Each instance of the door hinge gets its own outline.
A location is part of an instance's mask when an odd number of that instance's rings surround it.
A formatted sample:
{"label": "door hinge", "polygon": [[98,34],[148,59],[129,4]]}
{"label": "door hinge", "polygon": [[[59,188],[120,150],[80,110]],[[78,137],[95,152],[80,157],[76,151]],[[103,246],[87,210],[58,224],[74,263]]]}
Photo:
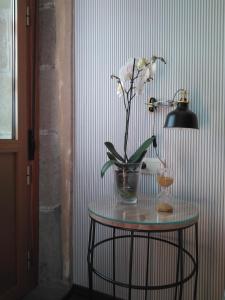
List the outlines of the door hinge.
{"label": "door hinge", "polygon": [[27,167],[26,177],[27,185],[31,185],[32,179],[32,167],[33,166],[29,165]]}
{"label": "door hinge", "polygon": [[27,6],[26,9],[26,26],[29,27],[30,27],[30,21],[31,17],[30,10],[30,6]]}
{"label": "door hinge", "polygon": [[32,259],[31,252],[29,249],[27,252],[27,271],[29,272],[31,268],[32,263]]}

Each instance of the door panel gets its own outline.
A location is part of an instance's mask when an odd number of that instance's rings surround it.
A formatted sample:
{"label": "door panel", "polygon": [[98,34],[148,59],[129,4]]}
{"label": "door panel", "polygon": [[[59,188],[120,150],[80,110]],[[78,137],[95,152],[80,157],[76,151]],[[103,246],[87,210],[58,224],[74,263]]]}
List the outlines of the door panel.
{"label": "door panel", "polygon": [[3,212],[0,219],[0,240],[2,241],[0,249],[0,264],[1,268],[0,279],[0,294],[2,294],[11,288],[16,285],[17,280],[16,253],[16,178],[15,174],[16,166],[16,155],[13,153],[4,153],[0,155],[0,165],[4,172],[0,172],[0,212]]}
{"label": "door panel", "polygon": [[[31,114],[31,101],[34,96],[31,92],[35,78],[31,75],[34,63],[33,57],[31,52],[34,47],[32,38],[34,30],[27,20],[31,7],[33,15],[35,8],[35,0],[0,0],[0,240],[1,244],[0,251],[0,300],[15,300],[19,299],[30,289],[35,285],[36,281],[37,266],[36,259],[33,255],[34,251],[36,256],[38,252],[34,249],[37,245],[36,224],[37,205],[35,203],[34,195],[36,178],[34,173],[32,177],[32,168],[36,168],[38,160],[29,161],[28,156],[28,132],[31,128],[30,120],[35,118]],[[8,15],[8,25],[1,21],[1,14]],[[5,71],[1,73],[1,63],[6,67]],[[7,31],[2,29],[8,28],[12,28]],[[5,83],[1,86],[2,79]],[[34,158],[38,156],[35,154]]]}

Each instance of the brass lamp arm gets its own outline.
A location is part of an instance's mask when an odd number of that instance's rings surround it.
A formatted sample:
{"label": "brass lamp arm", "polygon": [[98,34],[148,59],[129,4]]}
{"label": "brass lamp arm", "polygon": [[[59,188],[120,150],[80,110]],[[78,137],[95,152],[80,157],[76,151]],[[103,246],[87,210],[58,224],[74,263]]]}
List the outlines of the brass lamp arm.
{"label": "brass lamp arm", "polygon": [[[152,97],[149,98],[147,103],[145,104],[148,106],[148,110],[151,112],[154,112],[157,108],[158,107],[168,107],[177,105],[177,103],[189,103],[189,102],[187,98],[187,91],[184,89],[178,89],[175,93],[172,100],[159,101]],[[180,99],[179,100],[175,100],[176,96],[180,94],[182,94]]]}

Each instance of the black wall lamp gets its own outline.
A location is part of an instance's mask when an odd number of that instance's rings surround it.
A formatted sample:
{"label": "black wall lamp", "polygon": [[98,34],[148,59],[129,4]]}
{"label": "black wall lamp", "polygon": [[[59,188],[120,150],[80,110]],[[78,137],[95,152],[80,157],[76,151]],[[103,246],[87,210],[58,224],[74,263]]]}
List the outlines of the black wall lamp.
{"label": "black wall lamp", "polygon": [[[171,112],[167,115],[166,120],[164,126],[164,128],[185,128],[198,129],[198,120],[196,114],[191,111],[188,107],[189,101],[187,98],[187,91],[184,89],[178,89],[174,95],[173,100],[163,101],[157,101],[155,98],[151,97],[148,101],[147,105],[150,112],[155,112],[159,106],[160,107],[176,106],[176,109]],[[180,96],[179,100],[175,100],[175,99],[177,95]]]}

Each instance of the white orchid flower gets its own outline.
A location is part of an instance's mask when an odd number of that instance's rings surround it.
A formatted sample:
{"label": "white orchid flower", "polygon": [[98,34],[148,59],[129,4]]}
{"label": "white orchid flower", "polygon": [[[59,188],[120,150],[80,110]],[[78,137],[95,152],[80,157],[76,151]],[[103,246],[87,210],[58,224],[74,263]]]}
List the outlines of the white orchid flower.
{"label": "white orchid flower", "polygon": [[145,82],[146,82],[153,78],[154,75],[156,71],[156,62],[151,61],[142,69],[141,73],[141,77],[142,76]]}
{"label": "white orchid flower", "polygon": [[151,64],[151,71],[153,75],[155,74],[156,70],[156,62],[155,62]]}
{"label": "white orchid flower", "polygon": [[154,56],[151,60],[149,60],[146,58],[143,57],[138,59],[136,66],[139,71],[141,71],[141,75],[143,79],[145,82],[149,80],[149,79],[153,77],[156,71],[156,64]]}
{"label": "white orchid flower", "polygon": [[141,69],[141,74],[140,72],[139,76],[136,81],[135,90],[137,95],[141,95],[143,92],[145,83],[148,81],[151,76],[151,69],[149,67],[149,63],[148,65]]}
{"label": "white orchid flower", "polygon": [[150,71],[150,77],[153,77],[156,72],[156,62],[155,61],[151,61],[149,65]]}
{"label": "white orchid flower", "polygon": [[123,95],[123,87],[121,83],[118,83],[117,88],[117,93],[118,97],[122,97]]}
{"label": "white orchid flower", "polygon": [[144,67],[150,63],[149,60],[143,57],[141,58],[139,58],[136,65],[138,70],[140,70],[144,68]]}
{"label": "white orchid flower", "polygon": [[[117,94],[119,97],[125,97],[125,92],[126,93],[130,93],[130,94],[132,98],[132,90],[131,88],[134,83],[135,93],[136,95],[140,95],[143,93],[144,87],[146,82],[150,81],[153,77],[156,71],[156,60],[160,59],[162,62],[166,63],[163,57],[152,56],[150,60],[144,57],[141,57],[136,60],[135,59],[131,59],[123,66],[121,68],[119,72],[119,77],[113,75],[110,77],[117,79],[118,82],[117,87]],[[135,65],[134,63],[135,60]],[[124,99],[126,102],[125,98]]]}
{"label": "white orchid flower", "polygon": [[132,76],[133,68],[133,61],[131,60],[127,62],[127,64],[122,67],[119,72],[119,76],[121,80],[122,81],[126,81],[131,80]]}
{"label": "white orchid flower", "polygon": [[141,76],[144,82],[146,82],[149,78],[151,74],[151,71],[149,67],[148,66],[146,67],[142,70]]}
{"label": "white orchid flower", "polygon": [[143,92],[145,83],[146,82],[143,77],[138,77],[135,85],[135,91],[136,95],[140,96]]}

